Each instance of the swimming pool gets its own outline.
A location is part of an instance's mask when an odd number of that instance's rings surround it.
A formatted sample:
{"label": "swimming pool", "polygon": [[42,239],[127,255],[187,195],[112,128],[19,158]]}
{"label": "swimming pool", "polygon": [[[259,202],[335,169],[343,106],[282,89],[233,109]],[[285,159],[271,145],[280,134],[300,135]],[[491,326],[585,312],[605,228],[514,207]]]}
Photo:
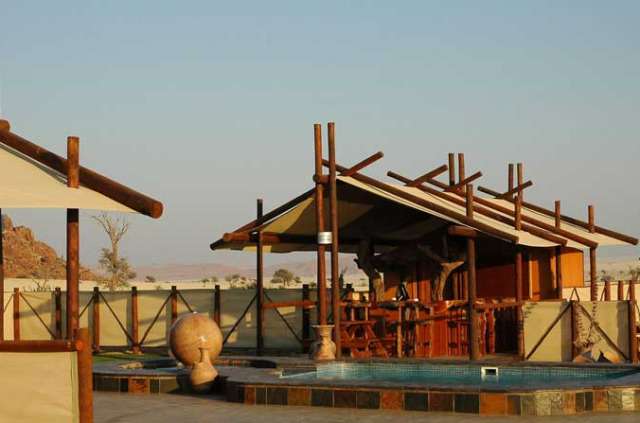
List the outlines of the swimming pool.
{"label": "swimming pool", "polygon": [[640,374],[639,369],[566,367],[550,366],[491,366],[407,364],[384,364],[337,363],[318,366],[317,371],[282,376],[285,378],[314,381],[342,381],[415,384],[422,384],[444,386],[460,385],[473,386],[480,388],[506,386],[510,387],[547,388],[558,386],[610,383]]}

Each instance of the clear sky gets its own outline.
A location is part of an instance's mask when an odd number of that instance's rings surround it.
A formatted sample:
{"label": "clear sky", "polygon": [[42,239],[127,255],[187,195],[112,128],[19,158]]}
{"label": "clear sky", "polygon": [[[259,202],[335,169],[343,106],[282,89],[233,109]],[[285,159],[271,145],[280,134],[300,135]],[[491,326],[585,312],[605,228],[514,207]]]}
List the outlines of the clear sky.
{"label": "clear sky", "polygon": [[[66,2],[1,0],[0,5],[0,68],[3,118],[11,120],[13,131],[63,155],[68,134],[81,136],[81,163],[164,202],[166,214],[159,220],[137,217],[121,248],[134,264],[169,262],[252,262],[254,257],[228,253],[211,253],[207,244],[254,217],[256,198],[263,197],[267,211],[312,186],[313,123],[335,121],[339,163],[351,164],[381,149],[387,156],[367,172],[380,177],[390,169],[414,177],[445,162],[447,152],[466,152],[467,172],[483,170],[482,185],[505,189],[508,162],[524,162],[525,178],[535,183],[526,193],[526,199],[551,207],[560,198],[565,213],[586,219],[587,204],[595,204],[597,224],[640,236],[640,179],[638,129],[640,106],[640,3],[636,1],[414,1],[235,2],[93,1]],[[13,212],[15,222],[33,227],[38,237],[64,251],[64,212]],[[85,215],[82,222],[82,262],[93,263],[107,239]],[[615,252],[638,255],[638,247]]]}

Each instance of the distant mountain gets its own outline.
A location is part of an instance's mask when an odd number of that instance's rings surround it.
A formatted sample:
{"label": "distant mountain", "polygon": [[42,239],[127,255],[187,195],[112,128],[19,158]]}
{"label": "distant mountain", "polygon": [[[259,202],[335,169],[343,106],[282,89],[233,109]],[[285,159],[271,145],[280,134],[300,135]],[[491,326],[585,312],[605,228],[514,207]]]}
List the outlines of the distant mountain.
{"label": "distant mountain", "polygon": [[[137,280],[145,280],[146,276],[151,276],[158,281],[198,280],[215,276],[221,279],[230,274],[238,274],[248,277],[255,277],[255,267],[251,267],[231,266],[222,264],[211,263],[209,264],[160,264],[149,266],[138,266],[133,269],[137,274]],[[317,267],[315,260],[306,262],[296,262],[265,266],[265,278],[270,278],[277,269],[286,268],[298,276],[315,276]],[[341,255],[340,260],[340,272],[344,271],[346,275],[356,274],[360,272],[353,260],[353,256],[345,255]],[[327,253],[327,274],[329,274],[329,267],[330,263],[329,256]]]}
{"label": "distant mountain", "polygon": [[[8,215],[2,215],[3,223],[3,231],[2,236],[4,260],[4,276],[8,278],[21,278],[45,280],[66,279],[66,261],[50,246],[43,242],[37,240],[32,229],[24,226],[14,226]],[[80,280],[97,281],[103,279],[84,266],[80,266]]]}

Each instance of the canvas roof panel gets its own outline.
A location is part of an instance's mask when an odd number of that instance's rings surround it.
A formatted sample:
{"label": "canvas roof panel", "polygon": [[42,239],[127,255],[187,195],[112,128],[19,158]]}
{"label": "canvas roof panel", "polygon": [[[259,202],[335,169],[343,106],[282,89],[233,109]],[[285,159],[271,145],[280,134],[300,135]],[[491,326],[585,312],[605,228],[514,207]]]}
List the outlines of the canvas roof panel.
{"label": "canvas roof panel", "polygon": [[39,163],[25,155],[5,145],[0,143],[0,171],[2,176],[0,180],[0,208],[13,208],[66,209],[70,208],[135,213],[135,211],[101,194],[83,186],[77,188],[67,188],[65,175]]}

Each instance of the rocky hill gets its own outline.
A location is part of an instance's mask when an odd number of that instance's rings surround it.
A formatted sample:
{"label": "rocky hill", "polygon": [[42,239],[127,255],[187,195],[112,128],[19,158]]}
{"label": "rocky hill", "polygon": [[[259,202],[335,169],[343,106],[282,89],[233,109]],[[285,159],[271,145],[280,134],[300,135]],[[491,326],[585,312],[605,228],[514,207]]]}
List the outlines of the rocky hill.
{"label": "rocky hill", "polygon": [[[36,240],[33,231],[29,228],[22,226],[15,227],[8,215],[2,215],[4,230],[2,236],[4,260],[4,272],[6,278],[57,279],[66,279],[66,261],[50,246],[40,241]],[[80,279],[96,281],[101,279],[87,268],[81,267],[80,272]]]}

